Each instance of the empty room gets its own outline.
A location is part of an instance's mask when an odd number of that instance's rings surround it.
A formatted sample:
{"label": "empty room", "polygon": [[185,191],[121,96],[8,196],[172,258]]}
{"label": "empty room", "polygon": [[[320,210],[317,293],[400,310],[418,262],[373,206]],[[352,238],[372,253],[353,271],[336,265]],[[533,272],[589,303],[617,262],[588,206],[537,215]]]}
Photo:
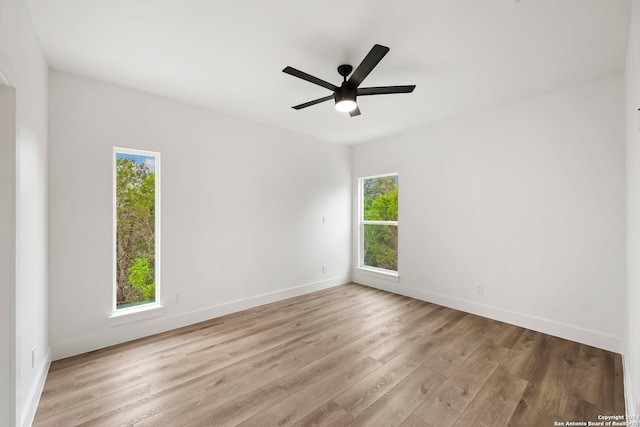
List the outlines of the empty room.
{"label": "empty room", "polygon": [[550,0],[302,1],[0,0],[0,291],[0,426],[390,426],[419,427],[640,425],[640,0]]}

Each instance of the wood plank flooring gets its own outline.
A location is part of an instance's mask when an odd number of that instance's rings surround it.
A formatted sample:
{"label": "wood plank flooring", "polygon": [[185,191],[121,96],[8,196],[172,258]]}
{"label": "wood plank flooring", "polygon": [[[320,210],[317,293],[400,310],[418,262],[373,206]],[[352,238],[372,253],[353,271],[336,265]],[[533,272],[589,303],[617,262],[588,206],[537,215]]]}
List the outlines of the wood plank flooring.
{"label": "wood plank flooring", "polygon": [[625,414],[621,355],[485,318],[355,284],[348,284],[229,315],[180,329],[58,361],[52,363],[33,426],[334,426],[390,426],[415,427],[518,426],[535,427],[554,426],[554,422],[597,421],[597,415]]}

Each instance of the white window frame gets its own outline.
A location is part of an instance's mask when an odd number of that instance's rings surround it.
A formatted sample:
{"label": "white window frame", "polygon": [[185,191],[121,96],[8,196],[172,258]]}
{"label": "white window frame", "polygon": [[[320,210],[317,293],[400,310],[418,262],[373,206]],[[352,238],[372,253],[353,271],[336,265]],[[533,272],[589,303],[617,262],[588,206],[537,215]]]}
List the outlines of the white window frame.
{"label": "white window frame", "polygon": [[[113,276],[111,284],[112,290],[112,309],[109,317],[111,326],[127,323],[161,315],[164,309],[161,298],[161,175],[161,154],[157,152],[117,147],[113,147],[112,170],[113,174],[112,189],[113,193],[112,205],[113,227],[112,248],[113,252],[112,267]],[[154,157],[155,165],[155,227],[154,234],[155,246],[154,250],[155,260],[155,302],[131,307],[118,309],[116,289],[117,277],[117,228],[116,187],[117,183],[116,160],[118,154],[127,154],[150,157]]]}
{"label": "white window frame", "polygon": [[399,177],[398,172],[361,177],[358,178],[358,261],[358,268],[367,272],[370,272],[394,278],[399,277],[399,271],[390,270],[382,268],[364,265],[364,226],[369,224],[374,225],[389,225],[398,227],[398,221],[378,221],[364,220],[364,181],[370,179],[387,177],[392,176]]}

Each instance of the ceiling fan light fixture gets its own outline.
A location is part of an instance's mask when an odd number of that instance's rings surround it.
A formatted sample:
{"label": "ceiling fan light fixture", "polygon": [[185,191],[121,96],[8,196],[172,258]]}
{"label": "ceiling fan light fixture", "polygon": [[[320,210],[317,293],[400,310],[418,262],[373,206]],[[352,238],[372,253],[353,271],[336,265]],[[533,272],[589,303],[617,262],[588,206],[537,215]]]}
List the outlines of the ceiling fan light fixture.
{"label": "ceiling fan light fixture", "polygon": [[354,100],[344,99],[346,100],[336,101],[335,107],[337,111],[342,112],[350,112],[356,109],[357,105],[357,104]]}

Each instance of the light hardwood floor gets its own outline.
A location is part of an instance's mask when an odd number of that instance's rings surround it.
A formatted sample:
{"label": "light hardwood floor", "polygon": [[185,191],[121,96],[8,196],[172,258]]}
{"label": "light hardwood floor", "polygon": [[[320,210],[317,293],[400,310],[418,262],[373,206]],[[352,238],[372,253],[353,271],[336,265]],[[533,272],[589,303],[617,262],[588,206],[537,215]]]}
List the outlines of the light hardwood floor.
{"label": "light hardwood floor", "polygon": [[478,426],[552,427],[555,421],[595,421],[598,415],[625,414],[620,355],[459,311],[354,284],[349,284],[251,309],[198,324],[52,363],[36,416],[34,426],[100,425],[167,426],[198,425],[221,426],[391,426],[414,427]]}

